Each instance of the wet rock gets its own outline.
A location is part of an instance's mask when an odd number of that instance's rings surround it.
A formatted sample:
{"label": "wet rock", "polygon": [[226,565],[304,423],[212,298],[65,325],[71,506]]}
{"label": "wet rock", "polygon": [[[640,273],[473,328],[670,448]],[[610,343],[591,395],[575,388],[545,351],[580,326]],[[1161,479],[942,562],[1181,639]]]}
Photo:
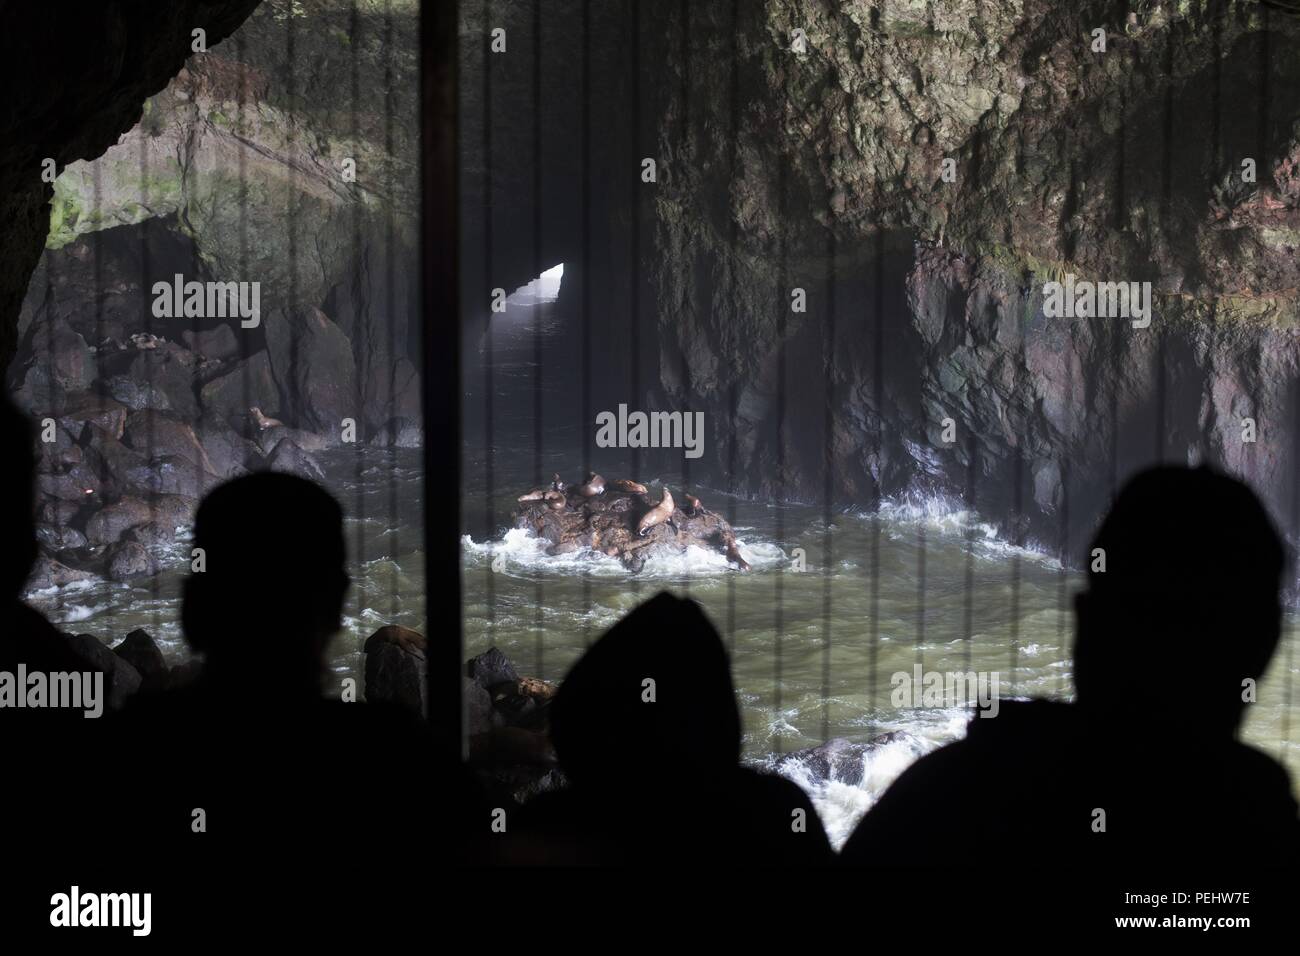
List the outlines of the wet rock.
{"label": "wet rock", "polygon": [[296,475],[322,483],[325,479],[323,470],[313,457],[289,438],[284,438],[278,442],[266,460],[267,469]]}
{"label": "wet rock", "polygon": [[136,629],[128,634],[119,644],[112,648],[113,652],[133,667],[141,677],[141,690],[148,692],[164,689],[168,685],[169,671],[161,650],[148,632],[142,629]]}
{"label": "wet rock", "polygon": [[106,391],[129,408],[168,410],[186,420],[199,417],[199,406],[195,391],[195,355],[169,342],[170,347],[163,347],[129,350],[112,363],[112,368],[105,373]]}
{"label": "wet rock", "polygon": [[85,503],[80,501],[65,501],[57,499],[47,499],[42,502],[37,515],[38,523],[43,524],[62,526],[67,526],[78,522]]}
{"label": "wet rock", "polygon": [[116,440],[122,438],[129,409],[120,402],[105,396],[83,392],[69,397],[59,415],[58,423],[61,429],[66,429],[73,438],[82,441],[86,440],[85,428],[90,425]]}
{"label": "wet rock", "polygon": [[79,392],[90,388],[96,377],[95,355],[82,336],[62,322],[56,321],[32,337],[30,363],[20,390],[49,407],[51,396]]}
{"label": "wet rock", "polygon": [[247,473],[251,468],[259,464],[262,456],[256,445],[244,437],[219,416],[209,415],[195,424],[195,432],[207,456],[211,471],[219,477],[226,479]]}
{"label": "wet rock", "polygon": [[45,590],[55,587],[62,587],[69,584],[91,580],[96,576],[91,572],[70,567],[43,553],[35,563],[25,585],[25,591]]}
{"label": "wet rock", "polygon": [[206,413],[221,417],[237,428],[244,427],[250,405],[259,407],[273,416],[280,403],[279,391],[271,372],[270,360],[266,350],[255,352],[248,360],[239,363],[231,370],[207,382],[199,389],[199,401]]}
{"label": "wet rock", "polygon": [[114,581],[127,581],[135,578],[155,574],[158,569],[157,563],[147,548],[136,541],[124,540],[115,545],[110,552],[107,569],[107,577]]}
{"label": "wet rock", "polygon": [[149,461],[126,468],[121,474],[115,475],[120,491],[135,495],[168,495],[201,498],[205,492],[218,483],[220,479],[189,459],[175,455],[161,455]]}
{"label": "wet rock", "polygon": [[216,470],[191,425],[169,414],[153,409],[131,412],[127,419],[123,440],[128,447],[149,457],[174,456],[183,458],[202,468],[206,473],[216,475]]}
{"label": "wet rock", "polygon": [[465,705],[466,735],[471,738],[481,734],[489,733],[493,726],[493,705],[489,692],[472,679],[465,675],[462,679],[462,695]]}
{"label": "wet rock", "polygon": [[192,351],[206,359],[221,361],[238,359],[241,354],[241,346],[235,331],[231,326],[222,324],[206,330],[187,330],[181,333],[181,339]]}
{"label": "wet rock", "polygon": [[173,539],[177,527],[189,525],[192,521],[195,499],[181,496],[158,496],[147,500],[137,497],[125,498],[104,506],[94,513],[86,522],[86,537],[91,544],[96,546],[113,544],[120,540],[125,532],[138,526],[153,524],[160,528],[169,530]]}
{"label": "wet rock", "polygon": [[835,738],[822,745],[790,752],[776,759],[774,769],[792,779],[805,779],[811,782],[836,782],[852,786],[861,786],[866,776],[870,756],[882,747],[892,744],[906,744],[919,755],[924,749],[919,739],[901,730],[879,735],[864,743],[852,742],[843,738]]}
{"label": "wet rock", "polygon": [[519,677],[512,662],[499,648],[493,647],[467,662],[466,674],[481,687],[489,692],[494,687],[502,684],[518,682]]}
{"label": "wet rock", "polygon": [[67,429],[58,428],[57,423],[54,432],[55,440],[51,442],[39,441],[37,445],[38,458],[37,463],[37,472],[48,473],[57,473],[62,472],[82,462],[84,457],[81,448]]}
{"label": "wet rock", "polygon": [[142,677],[132,664],[112,651],[93,634],[78,634],[68,637],[68,649],[80,659],[86,670],[105,673],[105,691],[108,698],[106,710],[119,710],[128,698],[141,688]]}
{"label": "wet rock", "polygon": [[255,441],[264,456],[269,456],[281,441],[288,440],[304,451],[320,451],[330,446],[330,442],[323,436],[313,432],[281,425],[277,425],[255,431]]}
{"label": "wet rock", "polygon": [[58,474],[37,474],[37,489],[39,494],[66,502],[82,502],[102,491],[102,483],[98,474],[84,462],[77,464]]}
{"label": "wet rock", "polygon": [[72,551],[86,547],[87,539],[83,533],[72,527],[60,524],[48,524],[42,523],[37,525],[37,538],[41,545],[52,552]]}
{"label": "wet rock", "polygon": [[366,656],[365,669],[365,697],[367,701],[388,703],[398,706],[411,713],[427,718],[426,690],[427,678],[426,642],[424,636],[411,629],[396,625],[387,625],[374,632],[362,646]]}
{"label": "wet rock", "polygon": [[265,322],[267,348],[272,373],[280,390],[279,406],[287,416],[284,420],[289,424],[320,433],[338,434],[343,418],[360,418],[354,381],[354,362],[352,348],[347,336],[324,312],[313,307],[297,311],[276,310]]}

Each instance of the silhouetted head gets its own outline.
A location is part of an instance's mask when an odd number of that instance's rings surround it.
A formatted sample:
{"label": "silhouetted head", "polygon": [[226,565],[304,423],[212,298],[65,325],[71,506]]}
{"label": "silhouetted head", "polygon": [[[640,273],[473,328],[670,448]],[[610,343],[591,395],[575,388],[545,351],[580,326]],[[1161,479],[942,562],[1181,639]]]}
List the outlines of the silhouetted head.
{"label": "silhouetted head", "polygon": [[1244,681],[1259,679],[1279,642],[1281,614],[1280,590],[1287,552],[1263,506],[1245,484],[1205,468],[1160,467],[1139,474],[1123,488],[1090,547],[1088,590],[1077,598],[1078,631],[1075,652],[1076,684],[1080,706],[1110,716],[1163,720],[1210,733],[1234,732],[1242,714]]}
{"label": "silhouetted head", "polygon": [[37,555],[34,515],[34,478],[35,472],[34,435],[29,421],[7,396],[0,396],[0,445],[4,450],[4,463],[0,470],[0,539],[3,543],[0,571],[0,600],[9,601],[19,598]]}
{"label": "silhouetted head", "polygon": [[662,593],[634,610],[602,636],[567,674],[551,708],[552,739],[561,765],[575,783],[600,788],[631,786],[650,788],[657,781],[675,780],[689,786],[691,775],[725,772],[738,764],[741,742],[740,719],[726,653],[719,635],[697,604]]}
{"label": "silhouetted head", "polygon": [[332,496],[313,482],[287,474],[264,472],[240,477],[219,486],[203,499],[196,517],[193,547],[202,550],[204,569],[190,574],[184,586],[183,625],[190,645],[207,656],[207,667],[224,680],[236,675],[242,680],[284,683],[286,690],[319,686],[326,643],[339,628],[347,583],[341,508]]}

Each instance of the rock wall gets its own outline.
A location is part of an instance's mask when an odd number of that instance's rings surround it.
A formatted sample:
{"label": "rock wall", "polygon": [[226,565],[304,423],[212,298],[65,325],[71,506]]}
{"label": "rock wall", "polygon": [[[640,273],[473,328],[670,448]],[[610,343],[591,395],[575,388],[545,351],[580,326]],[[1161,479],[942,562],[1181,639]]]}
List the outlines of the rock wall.
{"label": "rock wall", "polygon": [[[658,151],[666,171],[656,197],[655,263],[660,383],[667,404],[705,412],[714,429],[709,477],[738,491],[869,507],[882,497],[915,490],[963,497],[1021,539],[1064,548],[1074,559],[1116,483],[1145,463],[1208,461],[1243,475],[1265,496],[1284,527],[1293,522],[1300,334],[1296,329],[1300,206],[1300,19],[1253,1],[1050,4],[1033,0],[771,0],[761,3],[689,5],[667,11],[666,35],[691,38],[660,87]],[[1046,319],[1043,284],[1072,274],[1093,281],[1151,281],[1155,318],[1147,330],[1120,319]],[[1256,423],[1257,441],[1242,442],[1245,418]],[[791,308],[795,288],[805,290],[806,312]],[[1244,160],[1255,161],[1256,182],[1242,181]]]}
{"label": "rock wall", "polygon": [[8,4],[0,17],[0,60],[5,80],[5,105],[0,117],[0,218],[5,224],[0,270],[0,366],[9,364],[16,344],[14,320],[48,230],[48,205],[52,186],[44,176],[46,159],[53,159],[58,172],[70,163],[99,155],[140,119],[142,102],[173,78],[192,51],[193,31],[203,29],[208,44],[217,44],[243,22],[260,0],[175,0],[164,5],[108,3],[91,5],[52,0],[41,4]]}

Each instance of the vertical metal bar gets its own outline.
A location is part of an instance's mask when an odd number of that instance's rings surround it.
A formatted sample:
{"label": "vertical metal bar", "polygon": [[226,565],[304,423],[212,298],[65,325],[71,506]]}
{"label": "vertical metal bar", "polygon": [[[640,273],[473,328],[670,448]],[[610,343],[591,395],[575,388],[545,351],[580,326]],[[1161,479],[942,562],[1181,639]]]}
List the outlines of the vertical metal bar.
{"label": "vertical metal bar", "polygon": [[[729,186],[734,186],[737,180],[738,141],[740,116],[739,97],[739,0],[731,0],[730,70],[728,96],[730,119],[727,164]],[[727,521],[734,529],[737,519],[736,507],[738,454],[737,438],[739,390],[737,374],[733,370],[728,386],[728,403],[729,425],[727,457]],[[727,275],[728,290],[733,302],[738,300],[736,258],[738,242],[738,227],[728,194]],[[736,619],[736,583],[733,575],[727,575],[727,609],[726,630],[728,655],[734,655]]]}
{"label": "vertical metal bar", "polygon": [[[787,158],[778,156],[778,199],[780,212],[778,234],[777,339],[777,384],[776,453],[775,508],[776,538],[783,552],[786,546],[784,511],[785,484],[784,425],[786,398],[785,342],[787,331],[787,311],[790,307],[786,224],[788,220]],[[774,570],[773,595],[773,646],[774,658],[773,699],[774,753],[783,753],[780,728],[782,700],[783,666],[784,568],[779,566]]]}
{"label": "vertical metal bar", "polygon": [[[543,486],[544,431],[544,401],[543,397],[545,304],[541,300],[542,245],[543,239],[542,62],[543,0],[534,0],[533,15],[533,234],[533,271],[537,285],[537,300],[534,308],[533,353],[534,357],[533,408],[534,479],[537,487]],[[545,600],[543,576],[537,573],[534,581],[535,674],[540,678],[544,677],[545,635]]]}
{"label": "vertical metal bar", "polygon": [[[355,571],[351,597],[354,602],[354,618],[360,622],[365,596],[362,575],[366,560],[366,507],[364,485],[365,464],[364,445],[359,440],[355,446],[353,459],[355,540],[353,562]],[[349,140],[354,151],[359,140],[361,21],[358,8],[358,0],[351,0],[349,21],[350,93]],[[361,221],[364,208],[359,184],[352,184],[352,273],[358,284],[369,275],[369,270],[361,267],[362,253]],[[354,396],[357,420],[364,420],[366,361],[356,362]],[[357,315],[354,323],[358,342],[352,353],[369,359],[369,323]],[[356,643],[358,681],[364,686],[364,638],[359,636]],[[359,289],[352,291],[354,309]]]}
{"label": "vertical metal bar", "polygon": [[[493,118],[491,28],[492,0],[483,0],[482,78],[484,107],[482,141],[484,174],[482,204],[483,226],[483,275],[488,288],[493,288],[493,191],[492,122]],[[495,488],[494,355],[494,313],[489,309],[483,338],[484,468],[484,496],[483,505],[486,534],[490,540],[496,528],[494,505]],[[489,644],[495,643],[495,572],[490,562],[485,568],[485,612]]]}
{"label": "vertical metal bar", "polygon": [[[460,673],[463,652],[460,549],[461,501],[460,353],[461,321],[459,242],[459,165],[457,151],[457,37],[459,5],[455,0],[424,0],[421,5],[420,32],[421,66],[421,193],[422,323],[423,475],[425,510],[425,591],[428,596],[428,709],[438,755],[446,766],[465,757]],[[452,322],[438,320],[450,314]]]}
{"label": "vertical metal bar", "polygon": [[824,351],[824,465],[823,488],[822,625],[823,640],[821,684],[822,716],[821,739],[824,743],[830,739],[831,711],[831,658],[833,595],[832,589],[834,556],[833,548],[834,436],[834,423],[836,331],[837,238],[832,214],[828,240],[828,276],[826,286],[826,317]]}
{"label": "vertical metal bar", "polygon": [[[388,197],[385,207],[384,269],[386,312],[387,413],[390,421],[396,416],[396,309],[394,303],[395,272],[394,251],[396,244],[395,208],[394,103],[393,53],[394,47],[394,24],[391,0],[384,0],[384,74],[385,104],[384,127],[386,166],[385,191]],[[395,440],[386,455],[388,466],[388,519],[391,530],[391,547],[389,621],[395,621],[400,603],[399,560],[401,556],[401,524],[398,505],[397,449]]]}
{"label": "vertical metal bar", "polygon": [[[581,410],[584,478],[591,468],[591,327],[591,267],[590,244],[591,193],[590,184],[591,122],[590,100],[591,96],[591,45],[590,0],[583,0],[582,13],[581,151],[582,294],[582,385]],[[584,565],[581,571],[583,603],[583,633],[584,645],[590,645],[591,583],[589,569]]]}

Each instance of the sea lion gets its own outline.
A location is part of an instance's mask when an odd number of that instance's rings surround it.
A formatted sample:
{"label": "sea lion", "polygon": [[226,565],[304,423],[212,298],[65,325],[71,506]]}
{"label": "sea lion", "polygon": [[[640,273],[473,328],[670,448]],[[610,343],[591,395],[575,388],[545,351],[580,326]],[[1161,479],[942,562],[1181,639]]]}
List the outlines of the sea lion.
{"label": "sea lion", "polygon": [[668,488],[664,486],[661,501],[647,512],[640,520],[637,527],[637,535],[644,536],[658,524],[667,523],[673,526],[676,531],[676,526],[672,520],[672,515],[675,508],[675,503]]}
{"label": "sea lion", "polygon": [[551,486],[551,490],[558,492],[564,492],[566,489],[566,485],[560,478],[559,473],[554,473]]}
{"label": "sea lion", "polygon": [[567,497],[563,492],[551,490],[543,492],[543,498],[550,509],[556,511],[563,510],[567,504]]}
{"label": "sea lion", "polygon": [[727,561],[736,565],[740,570],[745,571],[751,570],[750,564],[742,557],[734,540],[727,545],[726,552]]}
{"label": "sea lion", "polygon": [[526,502],[543,500],[550,490],[547,489],[535,489],[518,496],[517,501],[521,503]]}
{"label": "sea lion", "polygon": [[250,415],[260,431],[264,431],[269,428],[276,427],[286,427],[282,421],[264,415],[258,407],[254,406],[249,409]]}
{"label": "sea lion", "polygon": [[577,493],[585,497],[593,497],[603,494],[605,490],[605,480],[598,474],[593,472],[589,474],[587,482],[576,489]]}
{"label": "sea lion", "polygon": [[739,570],[746,571],[751,570],[751,566],[740,554],[734,534],[728,530],[723,541],[726,557],[729,563],[736,565]]}
{"label": "sea lion", "polygon": [[648,491],[647,487],[635,481],[628,479],[617,479],[606,483],[607,490],[611,490],[634,495],[646,495]]}
{"label": "sea lion", "polygon": [[695,517],[705,513],[700,498],[685,492],[684,497],[687,507],[688,516]]}

